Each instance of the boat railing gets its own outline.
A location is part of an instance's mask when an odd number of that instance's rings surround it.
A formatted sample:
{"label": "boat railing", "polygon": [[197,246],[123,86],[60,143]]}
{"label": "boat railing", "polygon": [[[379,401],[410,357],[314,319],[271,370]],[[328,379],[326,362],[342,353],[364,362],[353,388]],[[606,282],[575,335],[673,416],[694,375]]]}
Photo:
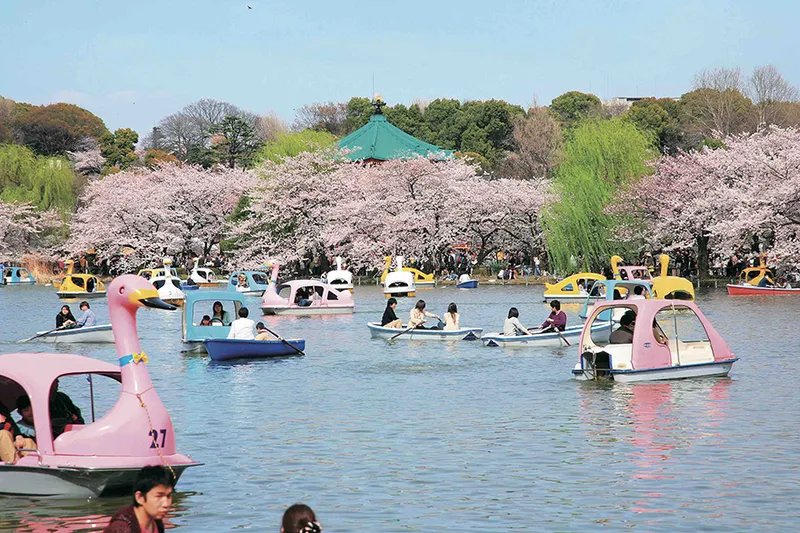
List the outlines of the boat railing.
{"label": "boat railing", "polygon": [[17,449],[18,452],[23,453],[35,454],[37,456],[38,460],[38,466],[42,467],[45,466],[43,462],[43,458],[40,452],[36,449],[23,448],[21,449]]}

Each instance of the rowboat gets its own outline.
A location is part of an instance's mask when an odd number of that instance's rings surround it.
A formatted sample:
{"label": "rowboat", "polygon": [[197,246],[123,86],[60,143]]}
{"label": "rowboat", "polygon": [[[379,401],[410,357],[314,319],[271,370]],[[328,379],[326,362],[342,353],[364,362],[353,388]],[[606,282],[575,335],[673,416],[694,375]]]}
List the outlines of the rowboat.
{"label": "rowboat", "polygon": [[36,280],[26,268],[10,266],[12,267],[5,266],[4,268],[0,269],[0,273],[2,274],[2,283],[9,286],[18,285],[24,285],[35,284]]}
{"label": "rowboat", "polygon": [[58,287],[57,296],[63,299],[67,299],[71,298],[80,299],[97,298],[106,296],[106,290],[104,285],[96,276],[88,274],[73,274],[65,276]]}
{"label": "rowboat", "polygon": [[562,302],[567,302],[584,301],[589,295],[593,299],[599,299],[604,296],[596,290],[591,290],[596,286],[596,282],[606,280],[605,276],[594,273],[584,272],[569,276],[554,284],[545,283],[544,300],[546,301],[558,300]]}
{"label": "rowboat", "polygon": [[[90,498],[107,495],[130,494],[132,483],[143,466],[166,465],[179,477],[185,469],[200,464],[177,452],[175,434],[169,414],[161,400],[147,370],[148,358],[140,348],[136,324],[136,310],[141,306],[165,309],[175,309],[159,299],[155,288],[140,276],[126,275],[113,280],[109,292],[109,309],[119,363],[114,364],[78,355],[59,353],[13,353],[0,355],[0,400],[5,406],[12,405],[17,397],[25,394],[31,399],[36,437],[35,447],[22,449],[24,456],[13,462],[0,463],[0,494],[34,497],[51,497]],[[81,394],[85,421],[73,411],[65,413],[66,418],[52,418],[53,395],[60,395],[57,381],[80,375],[86,394]],[[118,398],[109,411],[95,418],[94,386],[118,391]]]}
{"label": "rowboat", "polygon": [[269,286],[269,280],[265,272],[254,270],[233,271],[228,280],[228,290],[235,291],[245,295],[254,296],[262,296]]}
{"label": "rowboat", "polygon": [[[457,330],[411,329],[409,331],[405,325],[400,328],[392,328],[384,327],[376,322],[371,322],[367,324],[370,331],[372,338],[389,339],[397,335],[396,339],[417,340],[453,341],[466,340],[478,340],[482,337],[483,328],[461,328]],[[403,334],[398,336],[399,332]]]}
{"label": "rowboat", "polygon": [[37,336],[46,333],[37,339],[42,342],[59,343],[114,343],[114,338],[111,324],[88,326],[45,332],[38,332]]}
{"label": "rowboat", "polygon": [[728,284],[727,287],[728,294],[732,296],[787,296],[800,295],[800,288],[763,287],[754,286],[747,284],[744,285]]}
{"label": "rowboat", "polygon": [[[581,380],[609,379],[619,382],[629,382],[727,375],[737,359],[694,302],[652,299],[645,300],[597,302],[594,307],[585,325],[578,346],[578,361],[572,371],[573,378]],[[599,322],[607,322],[602,315],[615,314],[617,310],[625,310],[618,329],[626,328],[626,316],[634,321],[627,329],[628,334],[620,335],[621,331],[610,332],[607,337],[604,332],[594,332],[594,325]]]}
{"label": "rowboat", "polygon": [[337,268],[328,272],[325,277],[325,282],[334,287],[340,290],[346,290],[353,291],[353,273],[342,268],[342,258],[337,255],[336,260]]}
{"label": "rowboat", "polygon": [[[396,257],[397,265],[396,270],[392,271],[385,270],[384,274],[381,278],[381,283],[383,283],[383,290],[385,297],[414,297],[416,294],[415,274],[403,268],[403,256]],[[388,256],[386,260],[391,260]]]}
{"label": "rowboat", "polygon": [[471,279],[470,274],[462,274],[459,278],[455,288],[464,289],[473,289],[477,288],[479,283],[478,280]]}
{"label": "rowboat", "polygon": [[305,348],[305,339],[286,339],[286,342],[279,340],[253,340],[231,339],[225,339],[207,339],[203,343],[211,359],[215,361],[225,361],[239,359],[254,359],[303,355],[297,351],[302,352]]}
{"label": "rowboat", "polygon": [[[529,335],[505,335],[501,333],[495,333],[484,335],[481,339],[484,346],[495,347],[556,347],[567,346],[568,341],[571,344],[577,341],[583,330],[583,324],[580,325],[568,327],[562,332],[533,333]],[[592,331],[601,331],[610,329],[612,323],[608,322],[601,322],[592,327]]]}

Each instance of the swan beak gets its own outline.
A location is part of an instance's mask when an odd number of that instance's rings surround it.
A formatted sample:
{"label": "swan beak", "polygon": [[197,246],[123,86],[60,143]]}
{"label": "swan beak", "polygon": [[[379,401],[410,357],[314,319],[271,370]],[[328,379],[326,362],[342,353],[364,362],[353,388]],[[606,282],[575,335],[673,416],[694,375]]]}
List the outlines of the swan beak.
{"label": "swan beak", "polygon": [[177,307],[167,303],[160,299],[157,290],[153,289],[137,289],[129,296],[129,300],[137,305],[158,309],[171,310],[177,309]]}

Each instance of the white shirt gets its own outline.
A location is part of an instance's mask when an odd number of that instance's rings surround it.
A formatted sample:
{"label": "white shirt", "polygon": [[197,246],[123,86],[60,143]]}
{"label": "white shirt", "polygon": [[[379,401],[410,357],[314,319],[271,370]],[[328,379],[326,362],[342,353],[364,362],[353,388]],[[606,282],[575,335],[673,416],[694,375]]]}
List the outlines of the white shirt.
{"label": "white shirt", "polygon": [[229,332],[227,338],[231,339],[254,340],[254,334],[253,332],[255,325],[254,321],[248,318],[238,318],[231,323]]}
{"label": "white shirt", "polygon": [[520,323],[517,317],[514,317],[505,319],[503,335],[522,335],[527,333],[527,329]]}

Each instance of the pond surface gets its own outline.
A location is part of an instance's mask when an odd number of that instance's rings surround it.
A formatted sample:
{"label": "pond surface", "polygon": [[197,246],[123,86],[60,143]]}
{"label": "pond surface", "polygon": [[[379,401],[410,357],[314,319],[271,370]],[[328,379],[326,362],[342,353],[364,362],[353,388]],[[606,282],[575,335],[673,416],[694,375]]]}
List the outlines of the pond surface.
{"label": "pond surface", "polygon": [[[398,340],[391,345],[370,338],[365,322],[379,319],[386,301],[377,286],[356,287],[356,314],[321,318],[269,318],[266,323],[283,336],[306,338],[307,357],[233,364],[211,364],[207,357],[181,353],[180,312],[139,311],[139,332],[153,382],[172,416],[179,451],[206,465],[188,470],[180,480],[175,509],[168,520],[179,530],[205,532],[241,530],[278,531],[283,509],[300,501],[314,508],[326,531],[433,532],[480,531],[797,531],[800,467],[798,360],[800,346],[794,333],[800,320],[798,299],[728,297],[723,289],[700,292],[697,302],[740,359],[729,378],[628,385],[572,382],[570,372],[577,359],[576,349],[486,348],[478,342],[442,343]],[[69,351],[117,363],[113,346],[74,345],[70,348],[16,341],[53,326],[60,303],[52,286],[0,288],[0,351]],[[483,286],[473,291],[444,288],[417,291],[433,313],[443,314],[449,301],[458,302],[462,324],[500,330],[509,306],[518,306],[523,325],[540,324],[548,312],[539,286]],[[128,498],[90,500],[1,499],[0,531],[98,531]],[[92,303],[101,323],[109,319],[104,299]],[[402,298],[397,313],[405,319],[414,301]],[[577,324],[578,305],[566,306],[572,324]],[[258,298],[251,298],[250,309],[258,309]]]}

